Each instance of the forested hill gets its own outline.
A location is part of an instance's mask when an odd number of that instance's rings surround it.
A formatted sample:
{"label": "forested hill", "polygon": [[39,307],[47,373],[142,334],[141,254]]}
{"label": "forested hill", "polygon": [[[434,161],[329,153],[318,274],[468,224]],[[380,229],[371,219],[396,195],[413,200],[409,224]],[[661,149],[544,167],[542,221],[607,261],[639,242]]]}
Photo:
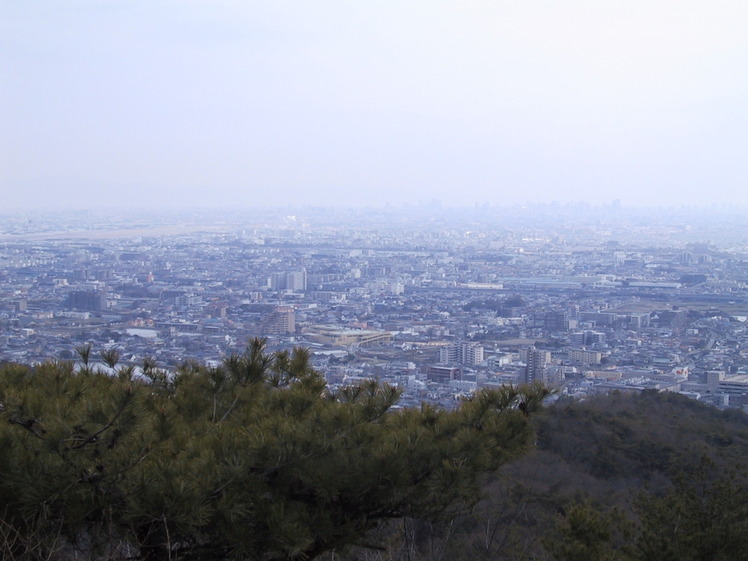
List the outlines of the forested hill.
{"label": "forested hill", "polygon": [[485,489],[485,499],[466,517],[442,526],[419,526],[422,549],[446,553],[444,559],[549,560],[735,560],[748,559],[748,496],[745,465],[748,458],[748,415],[736,410],[722,411],[676,394],[646,391],[640,394],[599,396],[581,402],[563,398],[536,416],[536,447],[531,453],[504,467]]}
{"label": "forested hill", "polygon": [[633,395],[609,394],[582,402],[561,400],[539,417],[537,443],[540,455],[545,455],[577,472],[595,480],[619,487],[634,486],[656,486],[676,475],[701,469],[706,459],[721,471],[735,469],[748,459],[748,415],[734,409],[720,410],[674,393],[647,391]]}

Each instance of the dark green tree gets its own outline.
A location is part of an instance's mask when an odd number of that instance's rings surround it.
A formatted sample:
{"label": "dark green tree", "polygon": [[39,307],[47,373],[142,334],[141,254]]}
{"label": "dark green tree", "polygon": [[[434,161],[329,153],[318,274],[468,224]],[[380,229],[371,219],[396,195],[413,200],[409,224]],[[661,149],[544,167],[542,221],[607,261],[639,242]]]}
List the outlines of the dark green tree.
{"label": "dark green tree", "polygon": [[688,476],[680,476],[672,488],[663,493],[647,493],[640,495],[636,503],[636,509],[640,519],[640,530],[636,544],[636,557],[642,561],[735,561],[748,560],[748,488],[744,479],[732,474],[714,474],[707,460],[700,470]]}
{"label": "dark green tree", "polygon": [[[228,559],[276,560],[309,559],[350,546],[369,546],[371,531],[399,518],[438,519],[466,508],[478,499],[480,478],[527,450],[533,439],[528,419],[548,392],[541,387],[511,388],[480,392],[452,412],[425,405],[417,409],[393,409],[400,395],[395,388],[372,382],[330,393],[322,377],[310,368],[306,350],[268,354],[262,340],[252,340],[245,353],[230,356],[216,369],[189,362],[172,375],[147,360],[138,379],[132,367],[118,366],[117,375],[105,374],[89,362],[76,371],[71,362],[50,362],[37,367],[9,366],[0,371],[0,480],[1,526],[20,538],[5,544],[8,558],[20,556],[34,542],[32,558],[41,558],[60,548],[102,558],[223,560]],[[112,353],[102,356],[111,368],[119,358]]]}
{"label": "dark green tree", "polygon": [[628,538],[629,523],[620,513],[600,510],[587,503],[574,503],[564,509],[554,530],[545,536],[544,543],[546,549],[555,561],[623,561],[632,559],[620,542],[622,537]]}

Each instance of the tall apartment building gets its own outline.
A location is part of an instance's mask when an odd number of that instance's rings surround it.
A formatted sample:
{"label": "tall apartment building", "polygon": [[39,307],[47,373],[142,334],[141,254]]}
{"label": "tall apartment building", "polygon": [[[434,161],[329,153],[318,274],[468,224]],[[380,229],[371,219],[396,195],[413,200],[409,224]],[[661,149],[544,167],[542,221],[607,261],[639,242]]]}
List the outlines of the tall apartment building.
{"label": "tall apartment building", "polygon": [[295,332],[295,312],[293,308],[289,307],[278,307],[264,318],[262,324],[262,330],[263,334],[276,335],[286,334]]}
{"label": "tall apartment building", "polygon": [[307,290],[307,273],[305,269],[300,270],[302,271],[291,272],[272,273],[268,279],[268,285],[271,290],[290,290],[294,292],[305,291]]}
{"label": "tall apartment building", "polygon": [[101,311],[106,309],[106,296],[103,292],[88,290],[90,291],[74,291],[69,294],[66,301],[66,305],[71,308],[78,310],[93,311]]}
{"label": "tall apartment building", "polygon": [[307,274],[305,269],[298,272],[294,272],[286,273],[286,289],[296,292],[305,291],[307,290]]}
{"label": "tall apartment building", "polygon": [[530,347],[521,351],[521,359],[523,354],[526,365],[523,382],[528,384],[536,381],[545,382],[545,375],[546,365],[550,364],[551,356],[550,351],[545,351]]}
{"label": "tall apartment building", "polygon": [[575,346],[587,346],[604,343],[606,339],[605,333],[597,331],[586,330],[586,331],[570,334],[570,343]]}
{"label": "tall apartment building", "polygon": [[286,273],[272,273],[268,279],[268,287],[272,290],[286,290]]}
{"label": "tall apartment building", "polygon": [[568,331],[570,323],[569,322],[569,314],[565,311],[553,311],[545,313],[544,322],[544,327],[546,331],[555,332],[559,332]]}
{"label": "tall apartment building", "polygon": [[568,352],[568,357],[570,361],[582,364],[601,364],[602,354],[600,351],[596,351],[581,349],[570,349]]}
{"label": "tall apartment building", "polygon": [[474,343],[453,343],[440,349],[440,353],[439,364],[461,364],[471,366],[476,366],[483,362],[484,358],[484,348],[480,344]]}

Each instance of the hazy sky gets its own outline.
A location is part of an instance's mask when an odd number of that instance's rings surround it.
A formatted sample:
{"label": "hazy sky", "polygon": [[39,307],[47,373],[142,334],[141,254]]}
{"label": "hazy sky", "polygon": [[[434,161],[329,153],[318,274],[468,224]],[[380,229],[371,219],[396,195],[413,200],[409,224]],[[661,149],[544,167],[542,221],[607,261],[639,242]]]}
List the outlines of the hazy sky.
{"label": "hazy sky", "polygon": [[748,206],[748,2],[744,0],[560,0],[428,1],[136,0],[0,0],[0,205],[5,209],[62,203],[82,207],[123,204],[239,206],[294,203],[377,205],[440,200],[446,205],[543,201],[608,203],[619,198],[624,205],[732,203]]}

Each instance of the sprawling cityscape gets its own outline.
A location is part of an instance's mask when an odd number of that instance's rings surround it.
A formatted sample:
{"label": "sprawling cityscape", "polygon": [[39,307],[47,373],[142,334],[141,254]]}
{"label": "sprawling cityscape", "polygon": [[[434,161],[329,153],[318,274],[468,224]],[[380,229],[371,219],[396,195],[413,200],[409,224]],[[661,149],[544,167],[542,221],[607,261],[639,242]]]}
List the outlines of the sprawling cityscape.
{"label": "sprawling cityscape", "polygon": [[748,561],[748,4],[744,2],[465,2],[89,1],[0,3],[0,561],[238,561]]}
{"label": "sprawling cityscape", "polygon": [[251,337],[266,338],[268,350],[308,347],[314,366],[333,387],[373,378],[402,388],[402,407],[429,401],[448,407],[480,387],[541,381],[572,397],[604,392],[673,391],[722,407],[748,407],[748,245],[743,216],[729,209],[623,209],[617,201],[605,206],[555,205],[447,209],[435,202],[399,209],[294,208],[240,212],[150,213],[87,211],[51,214],[17,213],[4,217],[0,234],[0,361],[26,363],[77,359],[75,349],[90,344],[95,353],[115,348],[127,363],[138,365],[147,357],[168,372],[189,359],[215,365],[232,352],[242,352]]}

